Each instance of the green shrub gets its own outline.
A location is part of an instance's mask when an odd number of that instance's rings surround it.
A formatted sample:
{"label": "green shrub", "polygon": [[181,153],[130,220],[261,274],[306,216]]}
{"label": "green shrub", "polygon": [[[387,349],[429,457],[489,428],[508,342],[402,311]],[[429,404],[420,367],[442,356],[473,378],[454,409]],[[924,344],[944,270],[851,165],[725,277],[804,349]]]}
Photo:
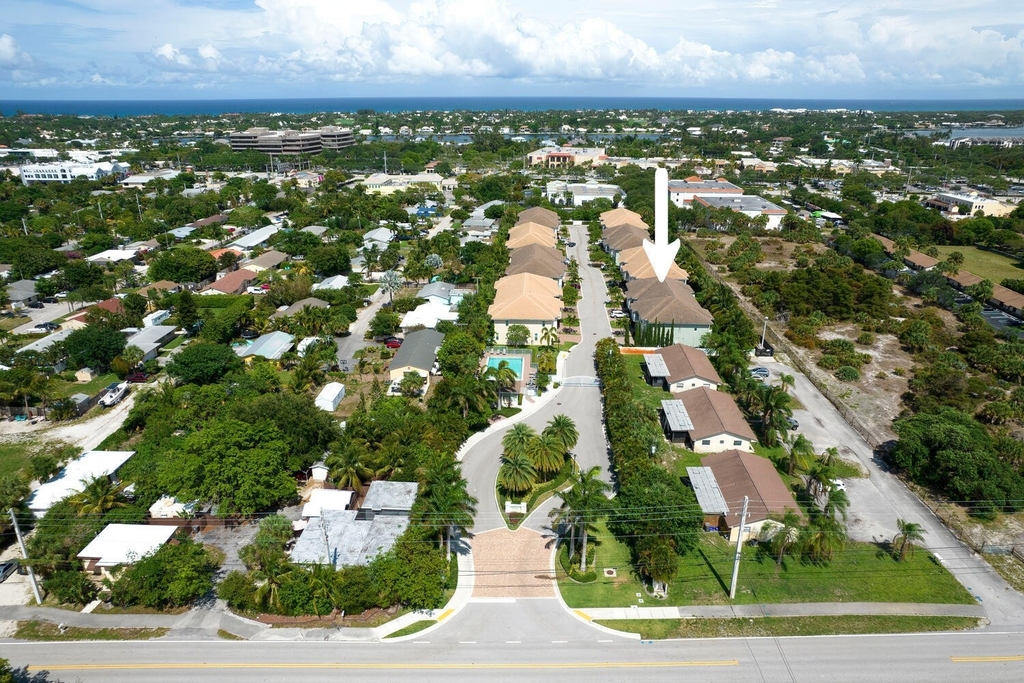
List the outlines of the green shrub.
{"label": "green shrub", "polygon": [[97,586],[82,571],[68,570],[62,570],[54,573],[45,579],[43,583],[44,590],[62,604],[84,605],[94,600],[98,592]]}
{"label": "green shrub", "polygon": [[579,560],[578,556],[570,557],[568,553],[568,546],[563,544],[559,552],[559,559],[560,565],[564,572],[573,580],[579,583],[590,583],[596,581],[597,577],[596,569],[593,568],[593,561],[596,551],[594,544],[588,545],[587,556],[589,569],[585,572],[580,572],[578,564]]}
{"label": "green shrub", "polygon": [[817,363],[818,366],[826,370],[836,370],[842,366],[842,361],[838,356],[830,354],[826,354],[821,357]]}
{"label": "green shrub", "polygon": [[254,610],[256,606],[255,601],[255,585],[249,575],[239,571],[232,571],[225,577],[217,587],[217,596],[225,601],[233,609],[245,612]]}
{"label": "green shrub", "polygon": [[875,336],[870,332],[862,332],[857,338],[856,343],[861,345],[866,346],[874,344],[875,340]]}
{"label": "green shrub", "polygon": [[842,366],[836,370],[835,375],[836,378],[842,381],[849,382],[859,381],[860,377],[859,371],[855,368],[851,366]]}

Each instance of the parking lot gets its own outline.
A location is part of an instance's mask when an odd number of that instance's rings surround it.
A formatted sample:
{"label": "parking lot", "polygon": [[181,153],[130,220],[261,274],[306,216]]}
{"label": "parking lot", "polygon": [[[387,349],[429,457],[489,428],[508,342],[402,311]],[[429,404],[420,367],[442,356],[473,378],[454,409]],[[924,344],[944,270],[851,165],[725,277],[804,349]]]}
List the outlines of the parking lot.
{"label": "parking lot", "polygon": [[[16,334],[25,334],[37,332],[33,329],[38,323],[53,321],[71,312],[70,306],[64,300],[57,303],[43,304],[43,308],[33,308],[25,307],[19,311],[15,312],[15,315],[24,314],[28,316],[27,318],[18,318],[23,322],[12,331]],[[81,304],[78,309],[82,308]]]}

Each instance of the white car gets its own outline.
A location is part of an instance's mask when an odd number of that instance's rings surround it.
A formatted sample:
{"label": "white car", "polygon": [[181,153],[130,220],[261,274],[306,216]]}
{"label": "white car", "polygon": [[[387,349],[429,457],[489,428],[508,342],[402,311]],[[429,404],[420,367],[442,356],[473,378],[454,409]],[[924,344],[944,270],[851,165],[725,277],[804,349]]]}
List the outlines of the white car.
{"label": "white car", "polygon": [[841,479],[836,479],[832,481],[832,491],[846,491],[846,487],[845,482]]}
{"label": "white car", "polygon": [[623,318],[627,317],[627,313],[621,310],[617,309],[610,311],[609,316],[612,318]]}
{"label": "white car", "polygon": [[99,399],[99,404],[105,407],[110,407],[115,405],[121,401],[127,394],[129,389],[129,382],[122,382],[120,383],[108,386],[108,391],[105,395]]}

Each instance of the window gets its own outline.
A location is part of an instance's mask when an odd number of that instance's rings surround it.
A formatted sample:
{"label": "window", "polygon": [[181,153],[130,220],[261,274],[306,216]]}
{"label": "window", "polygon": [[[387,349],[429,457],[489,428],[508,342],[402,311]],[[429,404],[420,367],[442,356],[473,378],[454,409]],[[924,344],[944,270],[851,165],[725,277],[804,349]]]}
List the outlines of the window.
{"label": "window", "polygon": [[742,441],[740,440],[734,440],[733,443],[734,446],[740,446],[742,445]]}
{"label": "window", "polygon": [[704,445],[711,445],[711,441],[710,439],[706,439],[701,442],[703,446]]}

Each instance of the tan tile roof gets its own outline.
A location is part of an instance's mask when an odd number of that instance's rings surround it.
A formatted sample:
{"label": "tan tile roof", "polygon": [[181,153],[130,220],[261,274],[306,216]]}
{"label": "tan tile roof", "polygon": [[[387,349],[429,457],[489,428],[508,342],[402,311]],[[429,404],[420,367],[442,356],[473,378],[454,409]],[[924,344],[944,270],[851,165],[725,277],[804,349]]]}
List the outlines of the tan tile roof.
{"label": "tan tile roof", "polygon": [[503,277],[495,282],[495,289],[497,293],[512,291],[530,291],[549,296],[556,297],[561,295],[561,290],[557,284],[549,278],[533,274],[523,273]]}
{"label": "tan tile roof", "polygon": [[513,249],[510,255],[510,265],[506,270],[507,276],[521,273],[532,273],[555,279],[563,278],[566,270],[562,253],[556,249],[536,244],[531,244],[519,248]]}
{"label": "tan tile roof", "polygon": [[963,288],[980,283],[984,279],[967,271],[959,271],[955,274],[946,274],[947,280],[957,284]]}
{"label": "tan tile roof", "polygon": [[891,253],[895,248],[895,242],[890,239],[878,234],[872,234],[872,237],[882,244],[883,247],[886,251]]}
{"label": "tan tile roof", "polygon": [[600,216],[600,222],[605,226],[612,226],[624,224],[628,224],[642,227],[646,227],[639,213],[637,213],[621,207],[604,212]]}
{"label": "tan tile roof", "polygon": [[517,218],[517,224],[529,222],[539,223],[549,228],[557,228],[560,223],[559,215],[555,212],[541,207],[532,207],[521,212]]}
{"label": "tan tile roof", "polygon": [[697,378],[718,384],[722,383],[721,379],[706,354],[698,349],[687,345],[675,344],[657,350],[664,361],[670,373],[668,378],[669,384],[693,378]]}
{"label": "tan tile roof", "polygon": [[[656,278],[656,275],[643,246],[621,251],[618,257],[620,269],[631,279],[639,279]],[[673,262],[665,279],[684,280],[688,280],[688,273]]]}
{"label": "tan tile roof", "polygon": [[642,246],[645,239],[650,239],[650,234],[646,229],[630,225],[619,225],[605,231],[602,240],[610,249],[617,251],[621,251]]}
{"label": "tan tile roof", "polygon": [[534,274],[525,273],[503,277],[495,283],[496,293],[494,302],[487,311],[495,321],[506,320],[512,321],[527,320],[551,321],[558,319],[562,304],[561,300],[555,297],[561,292],[554,280]]}
{"label": "tan tile roof", "polygon": [[911,250],[905,260],[917,268],[926,269],[934,267],[939,263],[938,259],[934,258],[915,250]]}
{"label": "tan tile roof", "polygon": [[682,401],[694,425],[694,429],[690,433],[690,437],[695,441],[722,434],[726,434],[756,442],[756,437],[730,394],[703,387],[699,387],[682,392],[672,393],[673,397]]}
{"label": "tan tile roof", "polygon": [[256,279],[256,274],[251,271],[243,269],[239,269],[228,274],[211,284],[209,288],[226,293],[234,293],[239,290],[242,286]]}
{"label": "tan tile roof", "polygon": [[646,295],[630,304],[630,310],[636,312],[640,320],[650,323],[656,322],[665,324],[672,323],[676,325],[697,325],[710,326],[713,321],[712,314],[705,309],[691,296],[677,296],[664,286],[669,282],[659,283],[654,279],[658,286],[653,287]]}
{"label": "tan tile roof", "polygon": [[290,257],[286,254],[275,250],[270,250],[240,266],[243,268],[250,266],[255,266],[267,269],[276,267],[285,261]]}
{"label": "tan tile roof", "polygon": [[529,229],[522,230],[513,235],[512,231],[517,230],[517,228],[510,229],[510,235],[506,242],[506,247],[510,249],[514,249],[526,246],[532,244],[538,244],[547,247],[554,247],[557,243],[557,239],[553,232],[543,227],[536,224],[529,224]]}
{"label": "tan tile roof", "polygon": [[994,285],[993,290],[993,300],[1004,306],[1011,307],[1018,310],[1024,310],[1024,295],[1001,285]]}
{"label": "tan tile roof", "polygon": [[749,498],[747,522],[752,523],[763,521],[774,515],[782,516],[788,508],[803,516],[792,494],[769,459],[753,454],[733,449],[703,457],[700,464],[711,469],[729,509],[726,519],[730,527],[739,525],[744,495]]}

